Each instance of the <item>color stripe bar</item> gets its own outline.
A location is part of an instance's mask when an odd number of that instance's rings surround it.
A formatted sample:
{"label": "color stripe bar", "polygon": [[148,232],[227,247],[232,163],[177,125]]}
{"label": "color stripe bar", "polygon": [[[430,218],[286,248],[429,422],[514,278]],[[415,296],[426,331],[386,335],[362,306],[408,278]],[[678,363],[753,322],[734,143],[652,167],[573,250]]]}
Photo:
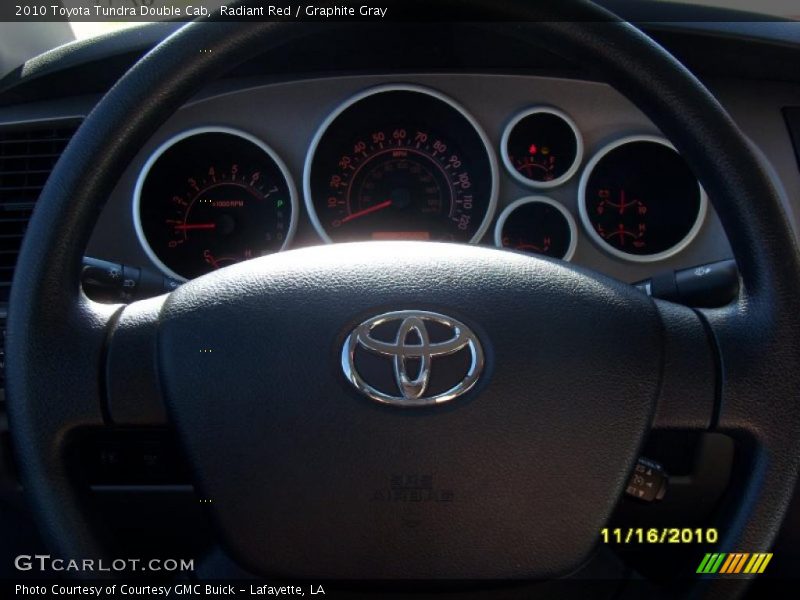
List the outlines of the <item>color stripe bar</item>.
{"label": "color stripe bar", "polygon": [[706,553],[696,570],[697,574],[760,574],[764,572],[767,566],[773,557],[773,553]]}
{"label": "color stripe bar", "polygon": [[756,572],[758,568],[764,557],[764,554],[760,553],[754,553],[751,558],[749,562],[745,568],[744,573],[748,574]]}
{"label": "color stripe bar", "polygon": [[758,573],[763,573],[765,570],[768,564],[771,560],[773,556],[773,553],[768,553],[765,557],[764,561],[762,562],[758,571]]}
{"label": "color stripe bar", "polygon": [[712,565],[711,566],[708,572],[711,573],[717,573],[717,572],[726,556],[726,553],[721,553],[718,557],[714,564]]}
{"label": "color stripe bar", "polygon": [[729,573],[733,565],[738,559],[740,555],[735,553],[730,553],[732,554],[728,554],[727,558],[720,569],[719,573]]}
{"label": "color stripe bar", "polygon": [[755,553],[745,569],[744,572],[750,574],[763,573],[767,566],[773,555],[772,553]]}
{"label": "color stripe bar", "polygon": [[750,555],[749,553],[744,553],[740,555],[740,558],[732,568],[731,572],[736,574],[740,573]]}
{"label": "color stripe bar", "polygon": [[711,554],[706,554],[704,559],[697,571],[699,573],[711,573],[713,567],[720,555],[717,553],[713,553]]}
{"label": "color stripe bar", "polygon": [[712,554],[706,554],[696,572],[706,574],[716,574],[727,555],[726,553],[714,553]]}
{"label": "color stripe bar", "polygon": [[707,564],[712,556],[712,554],[708,553],[706,553],[703,560],[701,562],[696,571],[696,573],[705,573]]}
{"label": "color stripe bar", "polygon": [[732,574],[739,573],[744,565],[745,562],[749,556],[749,553],[730,553],[719,571],[722,574]]}

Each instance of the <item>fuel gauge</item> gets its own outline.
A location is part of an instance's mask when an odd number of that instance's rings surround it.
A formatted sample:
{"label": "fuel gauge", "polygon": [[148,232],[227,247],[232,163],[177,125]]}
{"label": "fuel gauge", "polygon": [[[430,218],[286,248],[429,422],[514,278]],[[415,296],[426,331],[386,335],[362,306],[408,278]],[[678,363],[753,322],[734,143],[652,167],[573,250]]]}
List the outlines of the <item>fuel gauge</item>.
{"label": "fuel gauge", "polygon": [[588,234],[598,246],[614,256],[633,262],[651,262],[665,259],[679,252],[693,240],[702,226],[707,209],[707,197],[689,165],[666,139],[648,135],[634,135],[617,140],[604,147],[589,161],[579,184],[579,213]]}
{"label": "fuel gauge", "polygon": [[532,196],[519,199],[507,207],[500,215],[495,230],[495,242],[498,247],[512,249],[532,254],[542,255],[565,260],[570,260],[574,254],[577,243],[576,224],[571,214],[559,203],[547,197],[541,196]]}
{"label": "fuel gauge", "polygon": [[575,174],[581,162],[583,151],[583,145],[580,133],[571,118],[561,111],[550,107],[536,107],[522,112],[513,118],[504,131],[501,142],[501,155],[504,163],[512,176],[523,184],[536,188],[551,188],[565,182]]}

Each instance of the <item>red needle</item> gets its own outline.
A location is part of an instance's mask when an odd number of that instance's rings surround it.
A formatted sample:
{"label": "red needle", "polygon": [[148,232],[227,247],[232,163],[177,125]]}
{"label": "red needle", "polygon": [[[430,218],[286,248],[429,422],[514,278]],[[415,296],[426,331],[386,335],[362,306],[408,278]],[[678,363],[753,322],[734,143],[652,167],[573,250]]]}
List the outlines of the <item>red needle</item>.
{"label": "red needle", "polygon": [[391,200],[387,200],[373,206],[351,214],[341,219],[342,224],[347,222],[372,213],[389,207],[392,205],[393,201]]}
{"label": "red needle", "polygon": [[196,223],[194,224],[186,224],[176,225],[175,228],[177,230],[195,230],[216,229],[216,223]]}

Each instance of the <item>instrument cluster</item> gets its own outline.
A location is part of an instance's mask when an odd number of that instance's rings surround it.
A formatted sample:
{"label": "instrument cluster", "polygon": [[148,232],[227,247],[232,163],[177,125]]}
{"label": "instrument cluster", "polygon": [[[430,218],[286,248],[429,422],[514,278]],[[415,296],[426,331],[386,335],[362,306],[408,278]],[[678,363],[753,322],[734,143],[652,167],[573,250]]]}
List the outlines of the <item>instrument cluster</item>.
{"label": "instrument cluster", "polygon": [[[408,84],[393,84],[369,88],[352,97],[325,118],[308,146],[302,178],[302,200],[289,168],[267,142],[247,132],[227,127],[191,128],[161,145],[144,164],[135,187],[133,209],[137,237],[150,258],[169,278],[190,279],[239,261],[288,249],[300,219],[308,219],[321,240],[328,243],[368,240],[414,240],[472,243],[493,242],[499,247],[569,261],[580,244],[592,244],[612,258],[632,262],[655,262],[677,254],[691,243],[704,222],[708,199],[689,166],[666,139],[650,135],[630,135],[612,139],[585,158],[586,149],[580,127],[569,114],[552,106],[523,106],[507,120],[496,147],[476,119],[457,101],[431,88]],[[577,187],[577,209],[547,194],[569,182]],[[500,191],[507,181],[509,188],[529,189],[498,208]]]}

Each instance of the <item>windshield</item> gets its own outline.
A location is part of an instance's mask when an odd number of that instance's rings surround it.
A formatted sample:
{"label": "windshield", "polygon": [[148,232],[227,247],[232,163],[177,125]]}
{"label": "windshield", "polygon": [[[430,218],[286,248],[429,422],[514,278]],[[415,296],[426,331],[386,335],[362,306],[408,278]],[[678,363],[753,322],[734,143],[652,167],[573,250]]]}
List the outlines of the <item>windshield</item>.
{"label": "windshield", "polygon": [[[59,22],[29,22],[23,29],[12,23],[0,23],[0,77],[31,57],[73,40],[84,40],[120,30],[141,26],[144,22],[137,20],[113,19],[102,22],[81,21]],[[800,2],[795,0],[595,0],[612,9],[619,7],[622,13],[625,6],[658,2],[703,7],[724,8],[748,12],[781,19],[800,20]],[[102,4],[113,7],[145,5],[154,8],[173,4],[175,0],[103,0]],[[61,0],[60,4],[67,8],[82,7],[99,4],[101,0]],[[225,0],[197,0],[194,4],[207,6],[210,11],[229,1]],[[679,18],[700,21],[710,18],[708,14],[701,14],[696,17],[681,11]]]}
{"label": "windshield", "polygon": [[[800,3],[796,0],[696,0],[692,1],[682,0],[634,0],[638,2],[662,2],[730,9],[754,13],[786,19],[800,20]],[[141,23],[116,21],[117,22],[70,22],[71,31],[77,40],[85,39],[106,33],[136,26]],[[62,0],[63,6],[81,5],[81,0]],[[147,0],[147,3],[154,6],[162,3],[166,0]],[[126,0],[107,0],[109,4],[124,4]],[[599,0],[599,4],[604,4],[603,0]],[[613,2],[608,5],[613,8]]]}

